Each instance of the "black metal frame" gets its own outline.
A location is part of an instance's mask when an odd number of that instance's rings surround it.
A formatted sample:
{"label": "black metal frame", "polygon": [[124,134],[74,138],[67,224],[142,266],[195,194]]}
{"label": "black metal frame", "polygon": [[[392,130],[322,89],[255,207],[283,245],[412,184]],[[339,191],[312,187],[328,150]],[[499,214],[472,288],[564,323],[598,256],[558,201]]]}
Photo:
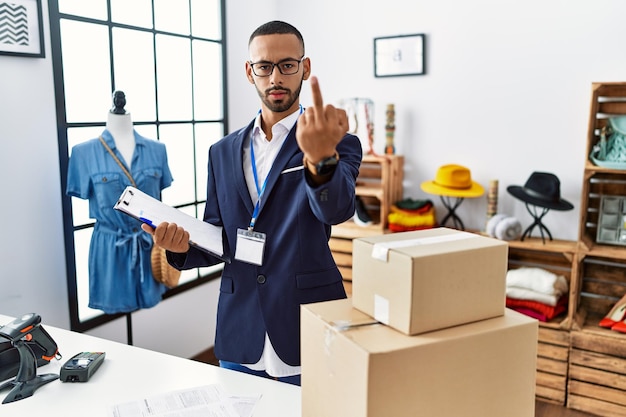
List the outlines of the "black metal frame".
{"label": "black metal frame", "polygon": [[[86,22],[102,24],[102,21],[74,16],[64,15],[59,12],[58,0],[50,0],[49,5],[51,40],[51,46],[55,92],[58,144],[60,164],[60,175],[62,194],[63,229],[64,233],[70,325],[73,331],[83,332],[125,316],[127,321],[128,344],[132,344],[132,326],[130,315],[122,313],[109,315],[103,314],[85,321],[79,319],[76,276],[76,266],[74,258],[74,231],[93,226],[87,225],[74,227],[73,222],[71,198],[64,193],[67,181],[67,170],[69,162],[68,141],[68,128],[75,127],[98,126],[105,126],[105,123],[93,123],[71,124],[66,121],[66,113],[60,27],[60,19],[65,18]],[[222,89],[223,115],[222,120],[193,120],[192,124],[208,122],[222,122],[224,132],[228,132],[228,103],[226,91],[227,82],[226,29],[226,17],[225,0],[220,0],[222,33],[222,39],[215,42],[222,43],[222,60],[223,64],[222,81],[224,88]],[[167,291],[164,295],[164,299],[174,296],[220,277],[221,273],[217,272],[185,283]],[[148,32],[180,36],[180,35],[149,29],[116,24],[115,26],[135,29]],[[157,119],[155,123],[146,123],[158,127],[165,124],[181,123],[179,121],[164,122]],[[197,200],[184,206],[197,206],[205,200]],[[115,87],[115,76],[111,69],[111,84]],[[109,21],[109,36],[114,25]],[[112,43],[110,43],[111,63],[113,58]],[[110,14],[110,2],[107,2],[108,9]]]}
{"label": "black metal frame", "polygon": [[[403,76],[426,75],[426,34],[408,34],[410,35],[388,36],[374,38],[373,43],[374,41],[374,74],[376,78],[389,77]],[[417,67],[411,70],[410,68],[406,71],[399,71],[395,73],[380,73],[379,68],[381,66],[382,60],[389,59],[389,57],[380,53],[380,50],[383,43],[397,43],[398,47],[408,39],[412,39],[416,42],[421,44],[422,53],[421,58],[421,69]],[[398,61],[402,61],[401,52]]]}
{"label": "black metal frame", "polygon": [[37,24],[38,32],[37,36],[39,44],[39,51],[35,52],[23,52],[3,50],[0,49],[0,55],[5,55],[26,57],[39,58],[45,58],[45,47],[43,31],[42,8],[41,0],[32,0],[28,1],[24,0],[12,0],[5,3],[11,3],[15,6],[16,2],[23,4],[29,2],[35,3],[37,9],[35,15],[38,20]]}

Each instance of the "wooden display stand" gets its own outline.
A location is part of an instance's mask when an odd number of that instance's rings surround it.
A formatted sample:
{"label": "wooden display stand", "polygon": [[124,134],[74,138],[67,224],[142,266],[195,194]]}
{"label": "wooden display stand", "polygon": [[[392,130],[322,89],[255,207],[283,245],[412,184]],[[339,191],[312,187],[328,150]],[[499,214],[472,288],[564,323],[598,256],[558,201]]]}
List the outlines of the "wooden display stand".
{"label": "wooden display stand", "polygon": [[[544,401],[561,405],[565,405],[567,392],[568,366],[570,339],[569,329],[571,321],[568,313],[555,317],[551,322],[539,322],[537,362],[536,398]],[[536,267],[544,269],[558,275],[563,275],[571,286],[573,276],[577,273],[576,253],[577,243],[572,241],[555,240],[543,242],[541,238],[527,238],[523,241],[509,241],[508,269],[514,269],[522,267]]]}
{"label": "wooden display stand", "polygon": [[613,169],[597,166],[588,158],[593,148],[600,140],[600,131],[607,123],[608,117],[614,115],[626,115],[626,82],[623,83],[594,83],[592,90],[591,112],[590,116],[586,149],[587,158],[585,163],[584,178],[581,202],[580,240],[582,245],[581,250],[591,255],[607,256],[622,259],[626,258],[626,246],[600,245],[596,243],[596,236],[598,225],[601,196],[626,196],[626,170]]}
{"label": "wooden display stand", "polygon": [[[537,399],[566,406],[570,408],[602,416],[626,416],[626,334],[599,327],[598,322],[626,292],[626,246],[598,244],[596,240],[599,220],[601,196],[626,196],[626,171],[596,166],[588,158],[594,146],[598,143],[600,132],[610,115],[626,115],[626,82],[613,83],[593,83],[592,95],[580,211],[579,238],[577,242],[554,240],[550,241],[534,238],[509,242],[509,268],[528,266],[539,267],[566,277],[569,283],[569,302],[567,314],[559,316],[547,323],[539,323],[536,393]],[[350,288],[352,257],[352,238],[384,233],[389,205],[401,198],[402,160],[382,160],[366,156],[358,181],[357,194],[376,198],[380,205],[379,222],[367,229],[347,223],[333,228],[331,247],[346,280],[346,288]],[[370,164],[379,165],[376,170]]]}
{"label": "wooden display stand", "polygon": [[333,227],[333,236],[345,238],[353,238],[379,234],[387,228],[390,209],[391,205],[402,198],[403,192],[403,169],[404,157],[399,155],[365,155],[363,157],[356,183],[356,195],[363,200],[372,219],[373,224],[369,226],[361,226],[356,224],[351,220]]}
{"label": "wooden display stand", "polygon": [[626,114],[626,83],[593,83],[591,107],[582,190],[578,242],[549,241],[543,244],[540,239],[527,239],[522,242],[510,242],[509,267],[517,267],[521,265],[537,266],[565,276],[570,284],[568,312],[566,317],[560,317],[549,323],[540,323],[538,352],[536,396],[540,400],[562,404],[573,409],[604,416],[626,416],[626,335],[599,327],[598,322],[626,292],[626,246],[598,244],[596,238],[598,228],[601,196],[626,196],[626,171],[596,166],[587,158],[599,140],[600,130],[606,125],[608,116]]}
{"label": "wooden display stand", "polygon": [[344,278],[344,282],[347,292],[351,295],[352,265],[352,239],[357,238],[382,234],[387,232],[388,216],[392,204],[402,199],[403,193],[403,179],[404,157],[400,155],[364,155],[356,182],[356,195],[362,199],[373,221],[373,225],[365,226],[358,225],[351,220],[332,227],[332,233],[329,244],[336,262]]}
{"label": "wooden display stand", "polygon": [[597,166],[589,160],[589,155],[600,138],[600,130],[606,125],[608,117],[614,115],[626,115],[626,82],[615,83],[593,83],[592,89],[591,107],[586,150],[587,154],[581,200],[577,279],[572,293],[574,304],[570,306],[574,312],[572,325],[567,407],[599,415],[626,416],[626,335],[598,327],[599,321],[626,292],[626,246],[598,244],[596,238],[598,227],[601,196],[626,196],[626,170],[613,169]]}

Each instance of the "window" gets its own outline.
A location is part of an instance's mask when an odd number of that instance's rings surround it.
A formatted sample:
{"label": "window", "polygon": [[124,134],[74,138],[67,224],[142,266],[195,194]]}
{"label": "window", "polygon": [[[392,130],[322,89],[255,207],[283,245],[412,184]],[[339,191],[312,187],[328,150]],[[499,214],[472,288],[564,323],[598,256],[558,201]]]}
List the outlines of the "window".
{"label": "window", "polygon": [[[68,164],[72,149],[76,144],[96,138],[103,132],[114,91],[124,91],[127,103],[125,108],[131,115],[135,130],[142,136],[158,140],[166,145],[169,166],[175,181],[161,193],[163,201],[201,219],[206,193],[206,170],[209,146],[224,135],[227,130],[226,119],[224,25],[224,0],[60,0],[50,0],[50,13],[54,79],[56,94],[58,132],[71,322],[72,330],[83,331],[118,317],[88,307],[88,253],[95,220],[89,217],[88,201],[65,195]],[[180,287],[167,291],[165,298],[220,276],[221,265],[182,272]]]}

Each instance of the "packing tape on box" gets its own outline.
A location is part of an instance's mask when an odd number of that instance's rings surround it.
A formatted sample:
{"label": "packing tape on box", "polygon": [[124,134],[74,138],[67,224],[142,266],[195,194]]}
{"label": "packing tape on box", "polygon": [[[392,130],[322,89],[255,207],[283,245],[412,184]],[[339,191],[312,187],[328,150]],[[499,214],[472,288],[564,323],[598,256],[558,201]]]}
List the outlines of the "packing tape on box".
{"label": "packing tape on box", "polygon": [[366,319],[368,320],[360,322],[356,322],[349,320],[335,320],[330,323],[333,329],[337,331],[344,331],[349,330],[353,328],[371,325],[378,324],[380,323],[376,320]]}
{"label": "packing tape on box", "polygon": [[330,322],[328,327],[326,327],[324,337],[324,349],[326,360],[326,365],[331,375],[334,375],[335,369],[342,366],[340,363],[335,363],[337,360],[337,356],[333,352],[334,342],[338,333],[351,330],[356,328],[373,325],[380,325],[380,323],[373,319],[369,318],[364,321],[340,320],[335,320]]}
{"label": "packing tape on box", "polygon": [[395,241],[374,243],[372,250],[372,258],[377,259],[384,262],[388,262],[388,254],[389,250],[420,245],[427,245],[461,240],[480,237],[479,235],[467,232],[452,233],[454,234],[420,238]]}
{"label": "packing tape on box", "polygon": [[379,322],[373,319],[369,318],[364,321],[357,322],[350,320],[337,320],[329,322],[330,326],[326,329],[325,340],[325,349],[328,356],[330,353],[330,348],[334,340],[337,333],[347,331],[356,328],[360,327],[380,324]]}
{"label": "packing tape on box", "polygon": [[374,318],[380,322],[384,324],[389,325],[389,318],[390,314],[389,312],[390,308],[388,299],[379,295],[380,294],[374,294]]}

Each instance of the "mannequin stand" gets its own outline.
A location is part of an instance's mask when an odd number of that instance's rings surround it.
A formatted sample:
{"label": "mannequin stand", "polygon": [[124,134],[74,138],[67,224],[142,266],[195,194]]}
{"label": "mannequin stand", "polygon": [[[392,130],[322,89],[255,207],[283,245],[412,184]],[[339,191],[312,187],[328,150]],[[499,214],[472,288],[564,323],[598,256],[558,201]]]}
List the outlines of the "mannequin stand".
{"label": "mannequin stand", "polygon": [[526,202],[526,207],[528,212],[530,213],[534,220],[532,224],[525,230],[521,238],[522,242],[526,236],[530,237],[532,232],[536,226],[538,227],[542,238],[543,243],[545,244],[545,240],[544,231],[549,236],[549,240],[553,240],[550,232],[546,226],[542,222],[542,218],[549,212],[549,208],[542,208],[541,213],[538,212],[538,207],[533,205],[533,210],[531,210],[530,205]]}
{"label": "mannequin stand", "polygon": [[6,382],[0,385],[0,391],[8,387],[13,387],[2,403],[4,404],[20,400],[32,396],[35,391],[41,386],[59,378],[58,374],[45,374],[37,376],[37,368],[36,357],[32,351],[23,340],[16,340],[13,344],[18,351],[20,359],[20,367],[17,375],[15,379]]}
{"label": "mannequin stand", "polygon": [[444,226],[448,220],[451,220],[455,228],[459,230],[465,230],[464,225],[462,221],[458,216],[455,211],[460,205],[463,202],[464,198],[460,197],[455,197],[455,202],[452,201],[452,197],[445,196],[441,195],[440,198],[442,203],[448,212],[441,222],[441,225]]}

